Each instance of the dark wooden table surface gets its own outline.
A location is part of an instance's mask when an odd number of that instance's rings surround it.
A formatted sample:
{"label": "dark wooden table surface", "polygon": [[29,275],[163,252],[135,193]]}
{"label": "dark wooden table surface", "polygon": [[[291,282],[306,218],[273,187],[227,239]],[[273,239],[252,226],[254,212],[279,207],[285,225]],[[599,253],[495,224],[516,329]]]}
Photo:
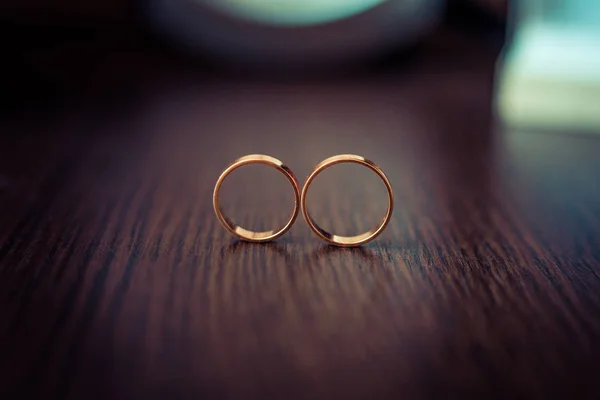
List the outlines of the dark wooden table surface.
{"label": "dark wooden table surface", "polygon": [[[479,38],[458,34],[432,41],[413,54],[410,61],[343,78],[277,82],[201,73],[159,52],[137,50],[127,41],[89,50],[83,38],[66,47],[29,53],[23,64],[44,73],[46,96],[54,87],[68,93],[55,107],[20,106],[1,120],[0,153],[0,398],[223,398],[421,398],[590,396],[599,393],[597,369],[600,357],[600,137],[571,134],[516,132],[500,128],[492,116],[493,70],[499,47]],[[255,152],[273,155],[287,163],[302,180],[318,161],[333,154],[351,152],[371,158],[386,171],[396,193],[396,209],[389,227],[376,241],[357,249],[334,249],[317,240],[300,217],[289,233],[272,244],[258,245],[238,242],[219,225],[212,210],[212,188],[221,170],[236,157]],[[309,200],[317,221],[339,232],[357,232],[375,222],[385,209],[383,188],[369,172],[341,165],[316,182]],[[224,207],[239,221],[250,227],[266,227],[284,220],[290,208],[291,190],[277,173],[257,166],[235,174],[224,189]]]}

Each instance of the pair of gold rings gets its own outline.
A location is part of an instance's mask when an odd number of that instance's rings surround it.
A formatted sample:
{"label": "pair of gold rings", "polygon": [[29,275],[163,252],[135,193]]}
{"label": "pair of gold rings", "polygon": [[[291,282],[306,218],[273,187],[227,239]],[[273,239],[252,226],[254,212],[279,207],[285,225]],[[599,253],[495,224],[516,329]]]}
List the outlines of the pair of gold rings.
{"label": "pair of gold rings", "polygon": [[[338,155],[323,160],[315,167],[308,177],[302,190],[293,172],[279,160],[271,156],[255,154],[247,155],[236,160],[225,169],[217,181],[213,195],[213,206],[220,223],[232,234],[243,240],[253,242],[266,242],[276,239],[288,231],[296,220],[300,207],[307,223],[314,233],[329,244],[344,247],[350,247],[362,245],[376,238],[385,229],[391,218],[393,207],[393,194],[391,184],[381,168],[371,161],[360,156],[348,154]],[[354,163],[367,167],[376,173],[383,182],[386,188],[388,196],[388,205],[386,213],[382,221],[372,229],[364,233],[354,236],[341,236],[329,233],[318,226],[310,215],[306,203],[308,190],[312,182],[319,173],[332,166],[340,163]],[[226,217],[219,206],[219,197],[221,186],[228,175],[235,170],[247,164],[263,164],[274,168],[283,174],[292,185],[295,197],[294,208],[290,217],[282,228],[261,232],[250,231],[236,224]]]}

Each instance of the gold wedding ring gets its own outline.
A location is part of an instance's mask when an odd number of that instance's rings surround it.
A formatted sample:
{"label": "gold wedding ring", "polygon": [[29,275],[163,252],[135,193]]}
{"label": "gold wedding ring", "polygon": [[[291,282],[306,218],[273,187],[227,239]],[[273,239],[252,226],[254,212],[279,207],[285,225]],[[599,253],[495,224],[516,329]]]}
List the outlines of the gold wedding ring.
{"label": "gold wedding ring", "polygon": [[[247,155],[236,160],[224,170],[217,181],[213,194],[213,206],[218,219],[225,229],[242,240],[253,242],[267,242],[276,239],[288,231],[295,221],[299,212],[300,194],[300,188],[297,179],[291,170],[279,160],[273,157],[265,155],[254,154],[252,155]],[[261,232],[252,231],[245,229],[231,221],[225,216],[220,208],[219,201],[219,195],[222,184],[226,177],[236,169],[249,164],[263,164],[274,168],[283,174],[292,185],[294,192],[294,208],[291,216],[284,226],[280,229]]]}
{"label": "gold wedding ring", "polygon": [[[370,242],[383,232],[391,218],[393,210],[393,194],[391,185],[381,168],[371,161],[360,156],[347,154],[338,155],[325,159],[316,166],[307,179],[302,190],[301,199],[302,212],[305,219],[312,231],[325,241],[332,245],[343,247],[352,247],[361,245]],[[355,163],[367,167],[376,173],[385,185],[388,195],[388,205],[385,217],[377,226],[365,233],[354,236],[341,236],[332,234],[319,227],[311,217],[306,204],[308,190],[312,182],[319,173],[332,166],[341,163]]]}

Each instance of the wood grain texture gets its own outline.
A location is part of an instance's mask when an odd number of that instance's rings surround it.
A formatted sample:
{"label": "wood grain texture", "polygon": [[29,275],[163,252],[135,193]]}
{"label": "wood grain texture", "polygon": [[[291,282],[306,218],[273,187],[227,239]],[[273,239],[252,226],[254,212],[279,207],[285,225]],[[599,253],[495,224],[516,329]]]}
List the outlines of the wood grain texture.
{"label": "wood grain texture", "polygon": [[[205,77],[165,62],[160,68],[147,57],[120,69],[124,51],[104,54],[105,80],[95,81],[79,96],[104,95],[107,87],[115,89],[107,102],[64,106],[50,118],[31,113],[2,122],[0,166],[0,398],[171,398],[456,398],[591,397],[599,392],[595,370],[600,356],[600,140],[585,136],[501,131],[489,115],[494,61],[499,48],[465,38],[433,43],[409,65],[379,70],[376,74],[330,81],[279,83]],[[396,212],[387,230],[375,241],[360,249],[327,248],[314,236],[301,218],[286,236],[266,246],[238,242],[218,224],[211,206],[212,188],[221,170],[236,157],[257,151],[283,159],[302,179],[319,160],[337,153],[354,152],[374,160],[385,170],[396,192]],[[377,181],[365,172],[339,168],[316,184],[310,200],[315,218],[329,228],[358,230],[371,223],[385,206]],[[267,186],[259,170],[241,176],[229,192],[228,207],[248,224],[274,224],[290,210],[284,185]],[[265,209],[257,209],[254,195],[266,201]]]}

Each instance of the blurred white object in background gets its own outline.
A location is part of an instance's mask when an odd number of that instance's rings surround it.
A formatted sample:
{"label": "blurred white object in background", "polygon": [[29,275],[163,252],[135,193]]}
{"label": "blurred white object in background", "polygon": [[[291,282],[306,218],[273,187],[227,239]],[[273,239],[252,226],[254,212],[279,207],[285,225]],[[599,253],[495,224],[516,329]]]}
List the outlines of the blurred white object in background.
{"label": "blurred white object in background", "polygon": [[512,3],[510,38],[498,66],[497,75],[497,109],[500,118],[507,126],[515,128],[600,132],[600,0],[521,0]]}
{"label": "blurred white object in background", "polygon": [[384,2],[384,0],[274,0],[204,0],[207,4],[222,10],[242,17],[276,25],[312,25],[320,23],[326,23],[352,16]]}
{"label": "blurred white object in background", "polygon": [[239,65],[271,69],[319,67],[329,65],[341,65],[346,62],[377,55],[396,46],[408,45],[432,29],[441,16],[444,0],[216,0],[149,0],[148,14],[153,24],[162,32],[188,48]]}

